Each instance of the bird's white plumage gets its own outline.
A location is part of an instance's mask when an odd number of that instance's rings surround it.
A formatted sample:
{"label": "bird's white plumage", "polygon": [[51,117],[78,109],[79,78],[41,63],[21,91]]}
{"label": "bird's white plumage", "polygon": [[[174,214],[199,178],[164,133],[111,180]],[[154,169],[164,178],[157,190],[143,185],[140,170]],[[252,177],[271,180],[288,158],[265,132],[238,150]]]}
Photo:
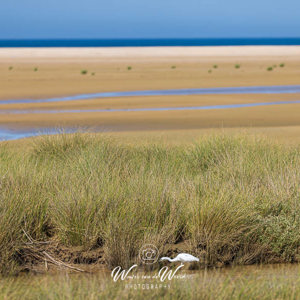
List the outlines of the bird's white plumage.
{"label": "bird's white plumage", "polygon": [[172,259],[168,257],[163,257],[159,260],[162,261],[167,260],[171,262],[199,262],[199,258],[196,257],[190,254],[186,253],[180,253],[173,259]]}

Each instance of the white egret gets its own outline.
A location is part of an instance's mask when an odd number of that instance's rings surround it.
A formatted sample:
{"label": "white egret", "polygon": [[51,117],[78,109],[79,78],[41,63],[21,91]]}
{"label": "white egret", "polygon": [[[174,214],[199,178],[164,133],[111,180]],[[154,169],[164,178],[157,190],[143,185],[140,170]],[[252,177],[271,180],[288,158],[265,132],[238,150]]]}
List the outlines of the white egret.
{"label": "white egret", "polygon": [[186,253],[180,253],[173,259],[172,259],[168,257],[163,257],[159,260],[161,261],[168,260],[170,262],[199,262],[199,258],[196,257],[190,254]]}

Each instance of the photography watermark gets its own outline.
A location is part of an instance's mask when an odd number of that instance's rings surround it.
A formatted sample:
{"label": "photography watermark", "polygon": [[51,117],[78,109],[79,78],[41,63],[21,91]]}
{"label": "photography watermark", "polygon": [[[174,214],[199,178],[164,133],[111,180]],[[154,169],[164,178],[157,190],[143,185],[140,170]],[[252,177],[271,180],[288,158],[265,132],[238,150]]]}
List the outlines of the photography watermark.
{"label": "photography watermark", "polygon": [[159,251],[157,247],[155,245],[151,244],[144,244],[140,249],[139,253],[139,257],[142,263],[147,264],[153,264],[157,262],[159,257]]}
{"label": "photography watermark", "polygon": [[[121,266],[116,267],[112,270],[111,275],[113,281],[116,282],[120,281],[125,283],[125,289],[135,289],[133,290],[141,289],[145,290],[152,289],[170,289],[170,284],[173,279],[179,279],[184,280],[194,276],[186,273],[181,273],[182,269],[184,266],[183,262],[187,262],[193,258],[193,260],[199,260],[187,253],[180,253],[175,259],[171,259],[163,257],[159,260],[165,263],[174,262],[181,264],[170,266],[166,265],[162,267],[157,271],[151,272],[146,273],[140,272],[137,264],[132,265],[129,269],[122,269]],[[159,258],[159,250],[155,245],[151,244],[145,244],[140,248],[139,253],[139,258],[142,264],[150,265],[158,262]]]}
{"label": "photography watermark", "polygon": [[158,273],[152,274],[151,275],[139,274],[137,272],[137,266],[136,264],[132,266],[128,269],[123,269],[119,266],[113,269],[111,273],[112,280],[116,282],[120,280],[120,281],[131,280],[142,280],[153,279],[157,280],[161,282],[168,281],[170,281],[175,278],[180,279],[184,279],[188,276],[186,274],[182,274],[182,275],[177,274],[180,269],[184,267],[184,263],[183,265],[182,263],[174,269],[173,270],[171,269],[167,266],[165,266],[160,269]]}
{"label": "photography watermark", "polygon": [[141,290],[145,290],[162,289],[170,289],[171,285],[170,284],[166,284],[148,283],[137,283],[133,284],[127,284],[125,285],[125,289]]}

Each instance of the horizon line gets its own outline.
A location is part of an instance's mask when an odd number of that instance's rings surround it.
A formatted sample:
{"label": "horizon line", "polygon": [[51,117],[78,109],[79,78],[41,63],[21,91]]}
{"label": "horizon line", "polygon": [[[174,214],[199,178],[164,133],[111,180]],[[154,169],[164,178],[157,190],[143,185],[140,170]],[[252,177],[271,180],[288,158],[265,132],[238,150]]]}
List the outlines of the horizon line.
{"label": "horizon line", "polygon": [[109,38],[105,37],[101,37],[81,38],[82,37],[70,38],[66,37],[60,38],[55,38],[49,37],[51,38],[1,38],[0,36],[0,41],[24,41],[31,40],[29,41],[38,40],[36,41],[47,40],[45,41],[53,40],[57,41],[58,40],[63,40],[61,41],[70,40],[74,41],[79,40],[111,40],[195,40],[199,39],[204,40],[206,39],[210,40],[219,39],[217,40],[228,39],[300,39],[300,36],[296,37],[297,36],[265,37],[267,36],[263,37],[113,37]]}

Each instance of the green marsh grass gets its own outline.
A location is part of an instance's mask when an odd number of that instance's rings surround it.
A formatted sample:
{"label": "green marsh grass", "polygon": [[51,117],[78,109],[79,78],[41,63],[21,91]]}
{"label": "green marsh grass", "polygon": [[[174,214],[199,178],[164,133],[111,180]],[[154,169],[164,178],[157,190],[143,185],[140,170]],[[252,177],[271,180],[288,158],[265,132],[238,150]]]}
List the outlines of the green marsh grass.
{"label": "green marsh grass", "polygon": [[103,247],[107,267],[119,266],[127,267],[137,260],[139,248],[146,243],[156,244],[163,256],[166,245],[186,241],[186,251],[199,257],[203,266],[222,266],[230,264],[244,264],[297,261],[300,244],[300,153],[299,146],[285,147],[262,140],[239,137],[213,136],[200,140],[193,145],[173,146],[154,144],[126,145],[105,136],[76,133],[35,138],[25,152],[18,144],[0,143],[0,269],[3,274],[16,272],[22,259],[22,249],[28,240],[24,231],[35,240],[54,241],[66,247],[80,246],[85,250]]}

